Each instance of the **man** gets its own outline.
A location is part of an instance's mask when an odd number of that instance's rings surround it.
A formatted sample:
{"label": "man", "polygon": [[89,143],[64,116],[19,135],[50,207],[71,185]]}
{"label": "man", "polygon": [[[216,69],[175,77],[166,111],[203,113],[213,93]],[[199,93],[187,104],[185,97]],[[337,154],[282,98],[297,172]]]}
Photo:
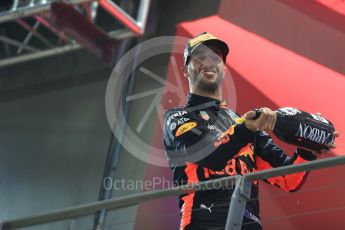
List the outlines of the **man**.
{"label": "man", "polygon": [[[210,34],[205,32],[189,40],[184,52],[184,75],[188,78],[190,91],[187,103],[185,107],[169,109],[166,113],[163,134],[163,140],[167,153],[170,166],[174,174],[174,181],[178,184],[194,183],[232,175],[249,173],[259,170],[294,164],[316,159],[316,155],[307,150],[299,149],[290,157],[280,147],[273,143],[271,138],[265,131],[273,130],[277,114],[268,108],[261,108],[261,116],[255,120],[251,119],[254,115],[253,111],[247,112],[243,118],[233,111],[225,107],[220,86],[224,76],[224,66],[229,49],[227,44]],[[222,188],[210,190],[195,192],[179,196],[179,204],[181,211],[181,217],[180,230],[217,229],[224,229],[233,188]],[[247,202],[244,214],[242,229],[261,229],[261,225],[259,213],[258,190],[258,182],[252,184],[251,200]],[[267,179],[267,182],[289,192],[298,190],[306,179],[308,171],[295,174]],[[330,144],[328,148],[336,148],[335,144]]]}

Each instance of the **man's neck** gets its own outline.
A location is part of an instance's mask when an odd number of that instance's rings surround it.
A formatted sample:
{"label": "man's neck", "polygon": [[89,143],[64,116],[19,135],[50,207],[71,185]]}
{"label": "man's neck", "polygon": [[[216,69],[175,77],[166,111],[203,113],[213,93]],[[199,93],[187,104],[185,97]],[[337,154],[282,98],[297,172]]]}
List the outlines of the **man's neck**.
{"label": "man's neck", "polygon": [[198,89],[191,90],[191,93],[201,96],[213,98],[218,100],[222,100],[222,94],[220,89],[217,90],[213,92],[214,91],[206,91],[198,88]]}

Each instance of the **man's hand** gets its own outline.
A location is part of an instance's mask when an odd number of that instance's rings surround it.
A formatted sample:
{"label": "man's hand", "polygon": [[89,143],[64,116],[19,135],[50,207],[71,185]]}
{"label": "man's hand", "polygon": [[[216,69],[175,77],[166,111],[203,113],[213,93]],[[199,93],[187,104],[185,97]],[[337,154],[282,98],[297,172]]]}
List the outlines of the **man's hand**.
{"label": "man's hand", "polygon": [[248,111],[244,116],[245,120],[245,124],[248,129],[254,132],[259,131],[257,130],[271,131],[273,130],[275,125],[276,119],[276,112],[275,112],[270,109],[265,107],[260,109],[261,114],[260,115],[256,120],[251,119],[256,115],[255,111]]}

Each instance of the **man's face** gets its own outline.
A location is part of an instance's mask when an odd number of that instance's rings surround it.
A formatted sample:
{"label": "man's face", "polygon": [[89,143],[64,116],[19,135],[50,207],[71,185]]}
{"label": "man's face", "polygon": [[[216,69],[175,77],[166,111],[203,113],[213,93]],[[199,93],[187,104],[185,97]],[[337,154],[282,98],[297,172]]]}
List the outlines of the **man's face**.
{"label": "man's face", "polygon": [[208,46],[202,45],[195,50],[191,55],[190,61],[186,68],[186,72],[190,80],[190,84],[192,84],[192,87],[198,87],[206,91],[214,91],[218,89],[222,80],[224,76],[224,64],[221,52],[217,47],[213,46]]}

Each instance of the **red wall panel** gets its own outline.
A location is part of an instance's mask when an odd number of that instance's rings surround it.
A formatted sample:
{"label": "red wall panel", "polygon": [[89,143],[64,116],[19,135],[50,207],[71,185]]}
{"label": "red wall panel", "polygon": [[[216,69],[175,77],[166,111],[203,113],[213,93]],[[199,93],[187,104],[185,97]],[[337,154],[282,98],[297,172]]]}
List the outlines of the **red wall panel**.
{"label": "red wall panel", "polygon": [[[177,35],[190,37],[204,31],[208,31],[227,42],[230,47],[230,54],[226,64],[231,73],[224,82],[223,89],[226,99],[231,102],[231,107],[241,113],[256,107],[265,106],[275,109],[279,107],[288,106],[296,107],[311,112],[321,112],[335,124],[337,130],[345,134],[345,124],[343,118],[345,114],[343,103],[345,96],[345,76],[306,57],[274,43],[252,32],[248,31],[217,16],[213,16],[190,22],[181,23],[177,29]],[[345,184],[342,184],[345,167],[338,167],[312,172],[301,193],[288,194],[267,185],[261,185],[261,204],[264,229],[322,229],[329,227],[342,230],[345,225]],[[179,220],[178,216],[170,215],[170,218],[152,221],[146,219],[146,212],[155,215],[168,215],[172,212],[178,212],[176,198],[165,200],[160,200],[152,202],[147,202],[139,206],[136,229],[162,229],[176,229]],[[157,175],[172,176],[167,168],[149,166],[146,174],[147,178]],[[345,135],[337,139],[338,147],[334,153],[339,155],[345,152]],[[171,65],[167,77],[167,81],[174,81]],[[161,141],[161,130],[156,130],[156,136],[155,141]],[[292,152],[295,147],[282,144],[288,152]],[[184,90],[188,90],[186,79],[182,79]]]}

